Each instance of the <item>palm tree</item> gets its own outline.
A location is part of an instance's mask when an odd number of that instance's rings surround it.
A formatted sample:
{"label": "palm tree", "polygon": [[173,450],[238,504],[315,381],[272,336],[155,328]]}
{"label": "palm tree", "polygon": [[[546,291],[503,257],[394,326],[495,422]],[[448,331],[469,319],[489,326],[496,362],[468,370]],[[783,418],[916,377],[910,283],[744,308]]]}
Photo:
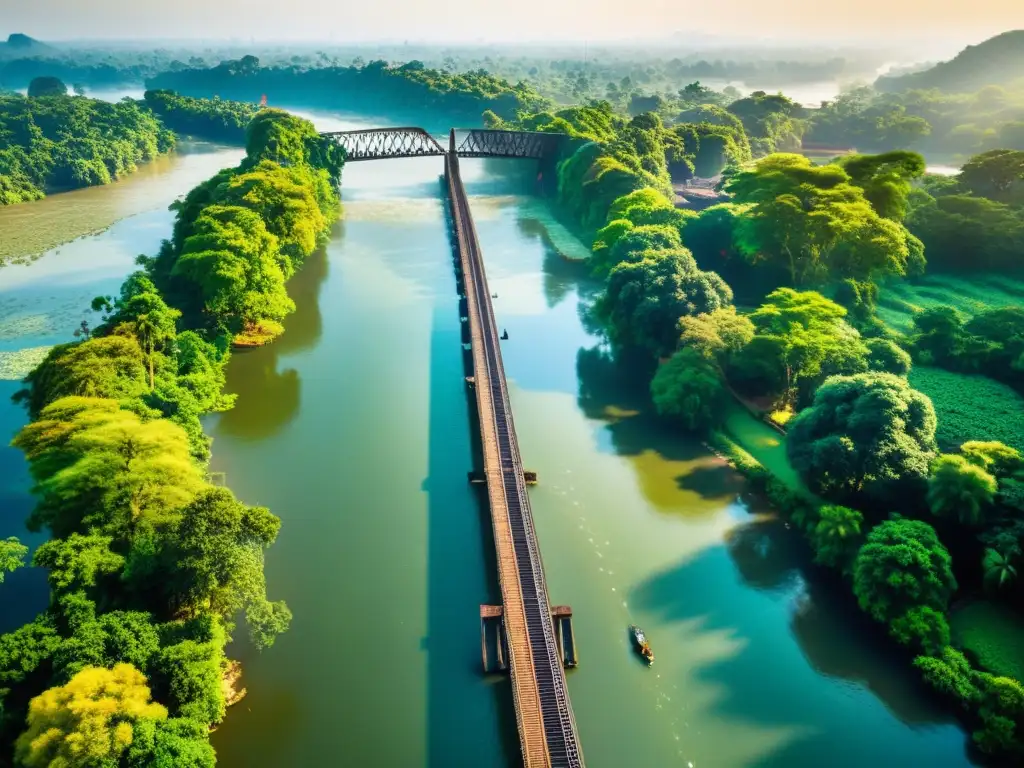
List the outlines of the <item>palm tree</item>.
{"label": "palm tree", "polygon": [[135,321],[135,331],[137,338],[147,355],[149,367],[149,382],[151,392],[155,387],[154,358],[155,347],[162,339],[164,335],[162,329],[153,320],[149,314],[140,314]]}
{"label": "palm tree", "polygon": [[983,560],[984,580],[987,587],[991,589],[1002,589],[1012,584],[1017,579],[1017,572],[1011,558],[992,548],[987,548]]}

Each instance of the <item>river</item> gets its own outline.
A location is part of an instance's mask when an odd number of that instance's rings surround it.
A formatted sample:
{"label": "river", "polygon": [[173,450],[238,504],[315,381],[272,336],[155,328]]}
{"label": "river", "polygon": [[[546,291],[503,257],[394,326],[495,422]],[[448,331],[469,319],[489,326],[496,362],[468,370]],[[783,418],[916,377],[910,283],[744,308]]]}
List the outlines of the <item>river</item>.
{"label": "river", "polygon": [[[325,250],[313,257],[288,285],[299,309],[286,321],[286,334],[273,346],[234,355],[228,370],[228,390],[240,394],[235,409],[208,419],[215,469],[245,502],[268,506],[283,519],[281,535],[266,559],[269,595],[288,602],[295,616],[291,630],[261,654],[239,640],[228,652],[244,662],[247,695],[212,737],[223,766],[512,766],[518,749],[507,679],[481,675],[478,606],[498,599],[488,521],[477,490],[466,482],[471,448],[454,281],[436,157],[349,165],[342,176],[344,214]],[[525,465],[541,477],[531,496],[553,602],[572,605],[581,662],[567,677],[588,766],[758,766],[967,765],[962,729],[928,703],[908,669],[844,594],[815,578],[796,536],[767,514],[750,511],[740,478],[698,445],[656,424],[631,382],[606,360],[583,318],[596,289],[580,264],[565,259],[582,249],[531,193],[534,171],[514,161],[473,161],[463,164],[500,325],[510,332],[503,348]],[[50,344],[69,337],[91,295],[112,291],[138,252],[152,253],[170,230],[169,203],[195,183],[183,165],[202,163],[202,177],[237,160],[238,150],[219,148],[205,154],[176,156],[157,176],[162,196],[151,209],[130,211],[106,231],[54,249],[30,264],[0,268],[0,352]],[[24,461],[12,448],[0,448],[0,536],[19,535],[30,501]],[[45,605],[45,581],[37,570],[14,573],[0,589],[0,629],[24,620]],[[647,670],[630,651],[625,627],[640,623],[652,641],[658,662]],[[0,380],[0,430],[11,435],[26,417],[6,399],[18,384]],[[27,216],[0,218],[0,240],[43,237]],[[43,201],[73,218],[81,214],[77,191]],[[323,128],[367,126],[365,119],[315,114]],[[83,192],[118,194],[113,186]]]}

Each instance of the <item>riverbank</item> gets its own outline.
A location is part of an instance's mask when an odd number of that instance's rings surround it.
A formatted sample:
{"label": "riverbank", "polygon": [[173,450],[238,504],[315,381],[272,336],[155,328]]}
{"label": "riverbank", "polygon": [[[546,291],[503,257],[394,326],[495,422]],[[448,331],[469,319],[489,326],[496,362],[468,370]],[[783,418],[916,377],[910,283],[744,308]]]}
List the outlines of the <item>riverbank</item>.
{"label": "riverbank", "polygon": [[[221,765],[314,764],[328,753],[353,764],[514,766],[517,746],[507,679],[480,677],[479,606],[497,598],[486,511],[464,478],[472,450],[450,252],[437,180],[442,168],[436,158],[352,164],[344,170],[344,216],[324,251],[313,255],[287,285],[297,311],[284,320],[286,333],[272,346],[236,354],[227,368],[227,391],[239,395],[235,409],[205,419],[214,442],[212,466],[246,503],[267,505],[283,518],[282,530],[266,561],[268,590],[289,602],[294,624],[269,653],[257,653],[240,634],[228,655],[243,661],[247,696],[212,737]],[[502,347],[525,463],[541,476],[531,495],[552,599],[572,605],[582,663],[568,679],[588,765],[703,765],[758,766],[896,764],[965,765],[962,731],[923,697],[912,679],[863,628],[855,613],[817,582],[795,535],[746,502],[742,480],[697,444],[663,426],[647,411],[645,391],[602,357],[599,342],[581,321],[599,286],[557,252],[563,242],[545,201],[530,195],[536,175],[525,163],[466,161],[463,165],[499,321],[511,334]],[[85,243],[122,253],[129,271],[137,237],[167,238],[170,225],[135,217]],[[16,525],[27,515],[29,480],[19,453],[0,450],[0,486],[14,490]],[[626,624],[644,626],[659,656],[655,668],[643,670],[629,649]],[[13,585],[42,573],[26,568],[10,576],[0,596],[32,597]],[[46,605],[45,579],[34,596]]]}

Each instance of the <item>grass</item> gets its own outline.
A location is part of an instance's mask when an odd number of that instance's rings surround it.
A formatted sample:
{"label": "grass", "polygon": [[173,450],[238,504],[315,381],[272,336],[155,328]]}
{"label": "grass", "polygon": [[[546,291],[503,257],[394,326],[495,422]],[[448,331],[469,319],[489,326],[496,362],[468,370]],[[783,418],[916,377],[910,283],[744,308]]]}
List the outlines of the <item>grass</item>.
{"label": "grass", "polygon": [[984,668],[998,675],[1011,677],[1018,680],[1024,680],[1024,618],[1007,607],[988,601],[977,601],[953,611],[950,622],[952,638],[955,644],[973,653]]}
{"label": "grass", "polygon": [[938,419],[937,439],[941,450],[948,452],[957,450],[962,443],[971,440],[997,440],[1024,452],[1024,399],[1011,388],[984,376],[963,374],[926,366],[915,366],[908,377],[911,386],[932,398]]}
{"label": "grass", "polygon": [[1024,281],[1004,274],[988,273],[979,273],[966,277],[943,274],[929,275],[909,281],[893,281],[881,286],[877,312],[880,318],[893,329],[903,332],[911,332],[913,315],[917,312],[938,305],[952,305],[966,314],[973,315],[985,309],[1024,304]]}
{"label": "grass", "polygon": [[788,487],[794,490],[804,490],[803,483],[791,465],[786,454],[785,437],[755,417],[738,403],[731,402],[725,421],[725,430],[732,439]]}

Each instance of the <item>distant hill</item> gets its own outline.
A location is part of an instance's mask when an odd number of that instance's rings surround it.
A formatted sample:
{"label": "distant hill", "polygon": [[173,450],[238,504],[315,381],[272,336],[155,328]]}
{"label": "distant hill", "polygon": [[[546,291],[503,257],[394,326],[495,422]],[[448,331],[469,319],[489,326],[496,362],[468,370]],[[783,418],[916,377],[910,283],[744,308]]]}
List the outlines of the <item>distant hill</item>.
{"label": "distant hill", "polygon": [[1024,30],[1006,32],[974,46],[969,46],[950,61],[943,62],[921,72],[896,76],[881,76],[876,83],[876,88],[883,91],[901,91],[911,89],[937,88],[945,92],[974,92],[987,85],[1005,85],[1024,77]]}
{"label": "distant hill", "polygon": [[43,55],[52,55],[58,52],[52,47],[26,35],[18,33],[12,33],[5,43],[0,43],[0,58],[6,58],[25,57]]}

